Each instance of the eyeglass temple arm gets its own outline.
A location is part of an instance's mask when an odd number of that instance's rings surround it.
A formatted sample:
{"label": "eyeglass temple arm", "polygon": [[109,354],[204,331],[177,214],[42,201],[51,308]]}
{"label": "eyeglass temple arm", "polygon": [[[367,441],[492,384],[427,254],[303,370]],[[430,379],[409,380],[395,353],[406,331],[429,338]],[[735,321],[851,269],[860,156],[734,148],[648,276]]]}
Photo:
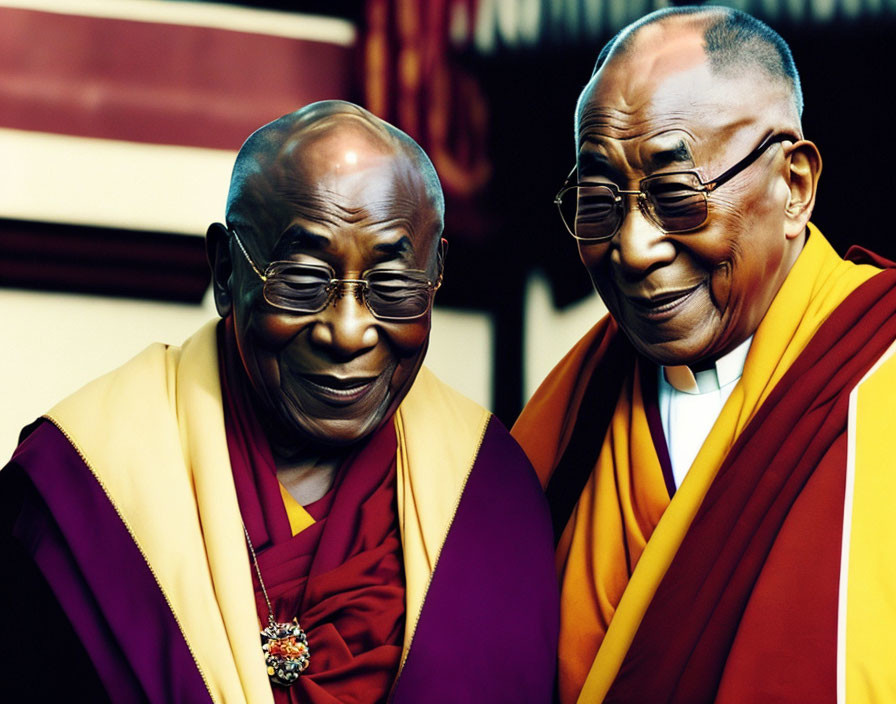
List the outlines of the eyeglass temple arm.
{"label": "eyeglass temple arm", "polygon": [[577,180],[574,180],[577,170],[577,165],[574,165],[562,184],[560,189],[556,195],[555,194],[554,202],[559,205],[560,201],[560,196],[567,187],[578,185]]}
{"label": "eyeglass temple arm", "polygon": [[232,233],[237,244],[240,250],[251,267],[256,274],[263,282],[267,282],[267,276],[259,270],[242,243],[235,228],[229,228]]}
{"label": "eyeglass temple arm", "polygon": [[766,139],[752,152],[739,162],[728,169],[719,176],[709,182],[701,184],[706,192],[710,192],[714,190],[748,167],[754,162],[769,148],[774,144],[784,141],[797,141],[800,139],[793,135],[785,133],[771,135]]}

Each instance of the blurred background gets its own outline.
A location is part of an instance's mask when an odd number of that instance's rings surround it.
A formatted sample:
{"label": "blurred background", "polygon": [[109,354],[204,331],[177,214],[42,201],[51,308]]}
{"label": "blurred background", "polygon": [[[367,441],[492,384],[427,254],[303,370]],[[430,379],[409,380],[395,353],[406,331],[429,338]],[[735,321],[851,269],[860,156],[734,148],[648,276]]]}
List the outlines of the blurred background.
{"label": "blurred background", "polygon": [[[659,7],[682,3],[640,0],[350,0],[206,2],[171,0],[0,0],[0,420],[0,455],[10,455],[20,428],[90,379],[122,363],[154,340],[178,344],[214,314],[202,239],[208,223],[222,219],[230,171],[238,146],[254,128],[313,100],[340,98],[357,102],[411,134],[433,158],[447,195],[446,236],[451,242],[444,285],[438,296],[428,363],[442,378],[492,410],[508,425],[548,371],[603,312],[551,201],[573,163],[573,107],[601,47],[620,27]],[[896,260],[896,246],[888,232],[892,147],[890,93],[896,0],[741,0],[716,3],[742,8],[774,26],[791,45],[804,84],[806,135],[819,145],[825,164],[814,221],[841,252],[858,243]]]}

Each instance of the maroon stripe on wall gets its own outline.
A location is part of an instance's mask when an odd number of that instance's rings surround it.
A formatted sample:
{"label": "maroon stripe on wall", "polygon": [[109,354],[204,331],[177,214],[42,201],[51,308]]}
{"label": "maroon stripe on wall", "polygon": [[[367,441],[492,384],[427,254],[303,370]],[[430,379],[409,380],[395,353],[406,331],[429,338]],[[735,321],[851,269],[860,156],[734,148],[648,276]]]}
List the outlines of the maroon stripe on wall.
{"label": "maroon stripe on wall", "polygon": [[197,303],[201,301],[210,281],[210,273],[205,254],[204,239],[200,237],[162,233],[0,219],[0,286],[133,297]]}
{"label": "maroon stripe on wall", "polygon": [[323,99],[352,99],[354,48],[325,43],[212,28],[80,16],[0,7],[0,126],[88,137],[226,149],[236,149],[254,129],[307,103]]}

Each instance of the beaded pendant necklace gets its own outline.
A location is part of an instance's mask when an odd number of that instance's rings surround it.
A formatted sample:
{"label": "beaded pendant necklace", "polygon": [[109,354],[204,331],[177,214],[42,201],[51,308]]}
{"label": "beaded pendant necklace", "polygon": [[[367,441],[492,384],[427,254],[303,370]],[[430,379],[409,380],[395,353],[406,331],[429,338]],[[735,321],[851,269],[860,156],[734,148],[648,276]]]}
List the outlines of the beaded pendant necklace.
{"label": "beaded pendant necklace", "polygon": [[246,539],[259,582],[268,610],[268,625],[260,631],[262,648],[269,677],[274,684],[286,687],[293,685],[307,668],[310,662],[310,650],[306,634],[301,627],[297,618],[288,623],[276,622],[252,542],[244,523],[243,525]]}

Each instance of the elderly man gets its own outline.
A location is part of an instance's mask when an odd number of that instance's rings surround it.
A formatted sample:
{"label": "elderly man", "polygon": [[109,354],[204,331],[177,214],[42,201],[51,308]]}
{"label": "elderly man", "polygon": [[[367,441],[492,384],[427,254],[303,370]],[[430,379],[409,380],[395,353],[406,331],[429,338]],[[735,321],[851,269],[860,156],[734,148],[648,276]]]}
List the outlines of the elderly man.
{"label": "elderly man", "polygon": [[442,280],[442,193],[432,165],[412,139],[354,104],[316,103],[263,127],[248,139],[237,157],[227,204],[227,224],[212,224],[207,239],[220,323],[210,323],[179,348],[157,345],[60,403],[27,431],[3,475],[8,564],[25,576],[7,589],[5,639],[16,638],[3,687],[28,678],[28,701],[57,700],[70,686],[90,700],[102,689],[113,702],[513,702],[550,700],[556,663],[557,599],[547,505],[528,461],[498,420],[420,368],[429,337],[432,299]]}
{"label": "elderly man", "polygon": [[722,7],[658,10],[620,32],[604,49],[577,106],[576,167],[556,199],[582,258],[610,312],[563,359],[534,396],[513,430],[545,484],[555,525],[561,598],[558,694],[561,702],[888,702],[896,689],[893,653],[896,532],[889,504],[896,488],[888,447],[896,428],[892,388],[896,364],[889,357],[896,332],[896,272],[865,251],[844,262],[810,222],[821,163],[816,147],[802,137],[800,84],[789,50],[779,35],[746,14]]}

